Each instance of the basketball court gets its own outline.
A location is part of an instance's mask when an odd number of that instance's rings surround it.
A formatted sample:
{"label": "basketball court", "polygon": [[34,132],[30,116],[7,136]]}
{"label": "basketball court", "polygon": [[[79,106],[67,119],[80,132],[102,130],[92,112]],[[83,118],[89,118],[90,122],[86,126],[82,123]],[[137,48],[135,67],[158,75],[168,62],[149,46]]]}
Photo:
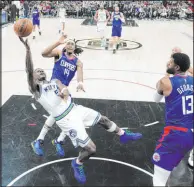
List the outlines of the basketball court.
{"label": "basketball court", "polygon": [[[152,186],[153,165],[151,159],[157,140],[164,125],[164,103],[156,104],[153,100],[156,82],[165,74],[166,64],[169,59],[172,48],[176,46],[181,47],[184,52],[190,56],[191,62],[193,62],[193,23],[185,20],[179,21],[162,21],[136,20],[129,26],[124,26],[122,39],[123,47],[113,55],[111,50],[101,49],[98,45],[98,34],[91,22],[83,19],[66,19],[66,31],[69,38],[78,40],[78,45],[83,47],[84,52],[79,57],[84,65],[84,85],[86,92],[76,92],[76,75],[69,87],[75,103],[95,109],[108,117],[122,128],[128,128],[135,132],[143,133],[143,138],[135,142],[130,142],[125,145],[120,144],[118,137],[97,126],[87,130],[91,138],[97,146],[97,154],[84,164],[87,180],[85,186]],[[73,175],[73,171],[71,167],[71,160],[77,156],[78,152],[67,137],[65,141],[65,158],[58,158],[50,141],[59,135],[60,129],[55,125],[45,138],[44,147],[45,156],[41,158],[34,154],[30,144],[38,135],[46,119],[48,114],[32,97],[29,91],[25,71],[25,48],[19,40],[13,30],[13,24],[2,28],[2,143],[2,186],[79,186]],[[40,67],[44,69],[50,79],[54,60],[41,57],[42,50],[59,39],[60,35],[58,34],[59,18],[41,18],[42,37],[37,34],[36,40],[32,40],[32,35],[28,36],[31,47],[33,60],[35,68]],[[193,186],[193,171],[187,166],[188,154],[173,172],[167,186]],[[106,33],[107,39],[111,37],[111,27],[107,27]]]}

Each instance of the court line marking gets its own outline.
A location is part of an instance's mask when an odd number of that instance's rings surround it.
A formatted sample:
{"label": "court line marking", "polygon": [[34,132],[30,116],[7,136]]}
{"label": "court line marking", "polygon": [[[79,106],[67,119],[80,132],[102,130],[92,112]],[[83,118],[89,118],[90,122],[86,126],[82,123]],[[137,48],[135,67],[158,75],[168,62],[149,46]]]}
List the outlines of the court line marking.
{"label": "court line marking", "polygon": [[[37,166],[29,170],[28,170],[17,177],[8,184],[7,187],[11,186],[15,183],[20,179],[29,173],[45,166],[50,165],[54,163],[62,162],[65,161],[72,160],[78,157],[71,157],[73,158],[68,158],[56,160],[45,163]],[[116,163],[130,167],[131,167],[140,171],[152,177],[154,177],[152,176],[154,175],[149,172],[143,169],[131,164],[124,162],[112,159],[97,157],[91,157],[90,159],[94,160],[98,160],[112,162]]]}
{"label": "court line marking", "polygon": [[31,103],[32,108],[35,110],[37,110],[37,109],[34,103]]}
{"label": "court line marking", "polygon": [[143,125],[147,127],[148,126],[155,125],[153,124],[158,124],[160,122],[158,121],[154,122],[149,124]]}
{"label": "court line marking", "polygon": [[[149,88],[153,90],[157,90],[156,89],[150,86],[143,84],[135,82],[124,80],[115,79],[107,78],[85,78],[84,81],[89,81],[93,80],[91,81],[95,80],[100,81],[98,80],[109,81],[123,82],[126,83],[135,84],[141,86]],[[74,82],[78,80],[74,79],[71,81]]]}
{"label": "court line marking", "polygon": [[45,117],[47,119],[50,117],[46,115],[43,115],[43,117]]}

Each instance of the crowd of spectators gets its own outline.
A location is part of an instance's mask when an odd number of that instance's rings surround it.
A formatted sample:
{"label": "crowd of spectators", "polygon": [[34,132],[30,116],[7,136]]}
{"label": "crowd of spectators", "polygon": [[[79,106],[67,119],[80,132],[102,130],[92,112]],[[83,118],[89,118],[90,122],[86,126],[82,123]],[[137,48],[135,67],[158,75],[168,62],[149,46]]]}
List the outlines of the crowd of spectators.
{"label": "crowd of spectators", "polygon": [[[59,7],[64,7],[66,10],[66,17],[83,18],[89,18],[94,16],[96,11],[99,7],[102,2],[110,14],[114,10],[114,6],[117,5],[120,7],[120,11],[123,12],[126,19],[151,19],[149,20],[158,19],[176,19],[193,18],[193,4],[189,1],[147,1],[53,1],[23,1],[25,0],[17,1],[7,1],[1,1],[0,6],[2,11],[2,9],[8,13],[8,21],[13,21],[13,16],[20,17],[30,17],[34,6],[37,6],[41,12],[43,17],[57,17],[58,13]],[[15,12],[13,15],[13,11]]]}

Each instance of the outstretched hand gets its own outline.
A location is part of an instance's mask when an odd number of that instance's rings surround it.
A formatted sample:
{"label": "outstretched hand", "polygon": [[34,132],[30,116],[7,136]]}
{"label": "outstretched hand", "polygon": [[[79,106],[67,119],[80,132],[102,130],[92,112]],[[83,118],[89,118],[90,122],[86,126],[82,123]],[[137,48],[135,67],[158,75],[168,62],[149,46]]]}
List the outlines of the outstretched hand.
{"label": "outstretched hand", "polygon": [[61,36],[58,41],[59,41],[60,44],[64,44],[65,42],[66,37],[67,39],[67,35],[65,34]]}
{"label": "outstretched hand", "polygon": [[85,92],[85,90],[83,84],[84,83],[80,83],[77,85],[77,89],[76,87],[77,92],[81,91]]}

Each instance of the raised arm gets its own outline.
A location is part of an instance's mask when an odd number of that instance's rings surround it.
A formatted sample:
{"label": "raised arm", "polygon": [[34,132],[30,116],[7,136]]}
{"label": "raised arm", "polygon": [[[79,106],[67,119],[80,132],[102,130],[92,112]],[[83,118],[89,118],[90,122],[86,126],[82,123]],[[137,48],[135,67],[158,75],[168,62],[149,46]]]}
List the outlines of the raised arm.
{"label": "raised arm", "polygon": [[42,56],[45,57],[49,58],[58,56],[62,55],[61,54],[60,55],[61,51],[57,49],[54,49],[60,45],[65,43],[65,39],[67,38],[67,35],[62,35],[58,41],[48,47],[42,52]]}
{"label": "raised arm", "polygon": [[35,94],[37,91],[37,85],[34,80],[34,75],[33,77],[34,71],[32,57],[30,47],[28,43],[28,39],[27,38],[25,42],[22,37],[19,37],[20,40],[24,45],[26,49],[26,61],[25,59],[26,68],[27,78],[30,92],[33,94]]}

